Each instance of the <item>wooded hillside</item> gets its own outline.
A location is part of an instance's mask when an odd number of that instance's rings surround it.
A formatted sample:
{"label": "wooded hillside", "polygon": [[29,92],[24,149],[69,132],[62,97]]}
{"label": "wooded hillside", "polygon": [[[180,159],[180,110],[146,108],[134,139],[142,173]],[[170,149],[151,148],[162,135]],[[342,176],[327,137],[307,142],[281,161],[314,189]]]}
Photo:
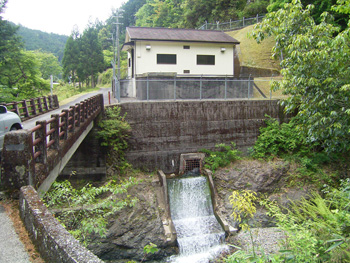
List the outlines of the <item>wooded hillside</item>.
{"label": "wooded hillside", "polygon": [[39,30],[33,30],[20,25],[17,34],[21,36],[23,40],[25,49],[29,51],[36,50],[40,50],[54,54],[60,62],[62,60],[65,46],[68,36],[50,33],[43,32]]}

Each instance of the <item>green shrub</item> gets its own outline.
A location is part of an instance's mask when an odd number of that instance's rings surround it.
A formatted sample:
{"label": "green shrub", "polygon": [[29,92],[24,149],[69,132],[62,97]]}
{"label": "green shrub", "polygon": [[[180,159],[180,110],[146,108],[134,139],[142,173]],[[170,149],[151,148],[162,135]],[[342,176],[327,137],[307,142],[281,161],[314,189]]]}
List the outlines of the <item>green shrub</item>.
{"label": "green shrub", "polygon": [[105,110],[105,115],[103,119],[98,123],[99,129],[97,133],[98,138],[101,139],[101,145],[110,148],[113,152],[114,160],[114,164],[117,169],[122,173],[131,166],[125,161],[124,152],[128,146],[127,137],[128,139],[131,129],[129,123],[125,120],[126,114],[121,115],[121,109],[118,105],[113,107],[107,107]]}
{"label": "green shrub", "polygon": [[110,68],[105,71],[99,74],[98,79],[98,85],[109,85],[111,86],[113,74],[113,70],[114,69]]}
{"label": "green shrub", "polygon": [[128,188],[138,183],[133,177],[120,183],[113,181],[111,181],[100,187],[95,187],[90,184],[86,185],[80,189],[75,189],[68,180],[62,182],[56,181],[53,184],[50,191],[44,196],[44,201],[47,206],[51,208],[63,208],[57,217],[61,222],[71,233],[74,237],[86,244],[87,238],[89,234],[96,234],[104,237],[107,231],[108,217],[112,216],[117,211],[126,206],[133,206],[138,199],[127,196],[122,197],[118,194],[126,193]]}
{"label": "green shrub", "polygon": [[324,191],[324,197],[317,193],[313,193],[309,199],[303,199],[299,202],[292,202],[289,210],[285,214],[276,204],[265,201],[261,203],[267,207],[270,215],[275,217],[277,221],[277,225],[286,232],[287,236],[286,240],[282,244],[284,248],[281,252],[288,260],[285,262],[350,262],[350,179],[341,182],[339,189],[327,187]]}
{"label": "green shrub", "polygon": [[214,172],[220,167],[224,167],[228,165],[235,160],[241,159],[240,158],[240,153],[241,152],[234,148],[236,148],[236,144],[232,142],[231,145],[219,144],[214,147],[218,150],[214,151],[213,151],[206,149],[201,149],[200,151],[206,154],[204,167]]}
{"label": "green shrub", "polygon": [[306,140],[302,133],[298,130],[297,119],[293,118],[289,123],[284,123],[280,124],[277,120],[267,116],[266,122],[266,126],[260,128],[260,134],[253,148],[252,157],[260,159],[271,159],[275,157],[281,157],[292,154],[305,155],[311,151],[310,146],[306,142]]}

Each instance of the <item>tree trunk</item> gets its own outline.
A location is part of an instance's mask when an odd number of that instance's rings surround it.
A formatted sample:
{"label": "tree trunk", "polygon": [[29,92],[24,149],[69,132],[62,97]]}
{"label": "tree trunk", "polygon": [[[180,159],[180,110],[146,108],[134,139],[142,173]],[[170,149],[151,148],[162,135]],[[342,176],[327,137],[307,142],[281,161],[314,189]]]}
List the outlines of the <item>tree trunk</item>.
{"label": "tree trunk", "polygon": [[94,80],[94,74],[91,74],[91,86],[93,89],[95,85]]}

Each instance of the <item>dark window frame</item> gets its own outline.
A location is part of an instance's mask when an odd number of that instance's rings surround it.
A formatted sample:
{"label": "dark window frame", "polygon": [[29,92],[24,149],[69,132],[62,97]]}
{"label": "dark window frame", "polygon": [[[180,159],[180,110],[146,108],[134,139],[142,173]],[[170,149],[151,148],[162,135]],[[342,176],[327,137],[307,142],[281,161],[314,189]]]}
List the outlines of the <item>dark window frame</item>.
{"label": "dark window frame", "polygon": [[215,55],[197,55],[197,65],[215,65]]}
{"label": "dark window frame", "polygon": [[159,64],[176,65],[177,63],[177,55],[175,54],[157,54],[157,64]]}

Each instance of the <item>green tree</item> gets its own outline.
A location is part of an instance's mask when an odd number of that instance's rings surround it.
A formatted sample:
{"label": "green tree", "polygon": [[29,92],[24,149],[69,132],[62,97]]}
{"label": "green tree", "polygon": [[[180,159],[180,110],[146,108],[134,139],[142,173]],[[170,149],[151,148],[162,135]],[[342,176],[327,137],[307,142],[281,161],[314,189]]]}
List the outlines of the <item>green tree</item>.
{"label": "green tree", "polygon": [[34,53],[35,54],[39,61],[40,65],[40,69],[42,77],[42,78],[47,80],[50,79],[50,75],[54,75],[57,79],[62,73],[62,68],[59,63],[57,58],[54,54],[47,52],[43,52],[38,50],[32,53]]}
{"label": "green tree", "polygon": [[[122,5],[121,9],[125,11],[124,12],[123,15],[121,19],[121,23],[123,24],[123,27],[126,27],[135,25],[135,15],[138,10],[145,4],[146,4],[146,0],[129,0]],[[114,21],[116,20],[114,19],[113,19]]]}
{"label": "green tree", "polygon": [[63,75],[66,80],[69,79],[74,83],[77,81],[77,73],[79,65],[80,50],[79,45],[79,33],[77,30],[73,30],[72,34],[71,35],[68,39],[65,46],[63,60],[62,59],[63,71]]}
{"label": "green tree", "polygon": [[317,25],[311,15],[313,6],[309,5],[304,10],[300,0],[293,0],[291,4],[286,4],[285,8],[268,14],[262,23],[257,25],[252,35],[260,43],[267,35],[275,36],[276,44],[273,50],[275,57],[281,56],[281,73],[283,77],[282,81],[273,85],[273,89],[280,89],[290,96],[281,103],[289,113],[297,111],[300,122],[299,131],[305,134],[308,142],[322,146],[328,152],[345,152],[350,150],[350,109],[349,105],[350,89],[350,71],[348,55],[350,51],[350,32],[349,28],[339,33],[339,28],[332,25],[332,17],[326,14],[322,14],[322,22]]}
{"label": "green tree", "polygon": [[[91,26],[85,30],[81,38],[80,45],[80,57],[79,61],[81,72],[81,77],[82,75],[85,81],[89,75],[90,76],[91,82],[91,87],[95,87],[95,80],[97,77],[97,73],[102,71],[104,68],[104,58],[101,44],[98,38],[98,31],[96,27]],[[78,73],[79,76],[79,70]]]}
{"label": "green tree", "polygon": [[[0,16],[0,36],[1,34],[0,43],[0,94],[6,94],[6,96],[2,96],[1,100],[5,102],[9,102],[13,100],[18,100],[40,95],[49,87],[47,82],[42,79],[39,66],[39,61],[31,52],[23,51],[23,45],[20,38],[17,34],[18,27],[13,26],[12,24],[5,20]],[[0,14],[4,9],[7,2],[8,1],[4,0],[0,2]]]}
{"label": "green tree", "polygon": [[[315,7],[311,10],[311,15],[316,22],[316,23],[320,23],[322,19],[322,13],[327,12],[333,15],[335,19],[334,23],[341,26],[344,30],[346,28],[347,24],[347,18],[342,13],[338,14],[333,9],[332,7],[337,4],[337,0],[301,0],[301,4],[304,6],[311,4]],[[286,3],[290,3],[293,1],[291,0],[272,0],[267,8],[268,12],[274,12],[281,8],[283,8]]]}
{"label": "green tree", "polygon": [[212,21],[211,16],[213,11],[216,7],[216,2],[208,0],[184,0],[183,5],[183,18],[184,16],[183,26],[187,28],[194,28],[198,26],[203,24],[206,21]]}

